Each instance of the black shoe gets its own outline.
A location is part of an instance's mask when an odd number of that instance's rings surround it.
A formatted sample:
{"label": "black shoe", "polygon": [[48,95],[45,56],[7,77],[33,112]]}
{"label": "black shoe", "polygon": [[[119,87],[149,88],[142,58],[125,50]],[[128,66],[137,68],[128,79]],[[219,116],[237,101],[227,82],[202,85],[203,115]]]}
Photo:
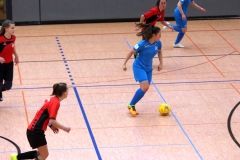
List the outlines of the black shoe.
{"label": "black shoe", "polygon": [[1,91],[0,94],[0,101],[3,101],[3,96]]}

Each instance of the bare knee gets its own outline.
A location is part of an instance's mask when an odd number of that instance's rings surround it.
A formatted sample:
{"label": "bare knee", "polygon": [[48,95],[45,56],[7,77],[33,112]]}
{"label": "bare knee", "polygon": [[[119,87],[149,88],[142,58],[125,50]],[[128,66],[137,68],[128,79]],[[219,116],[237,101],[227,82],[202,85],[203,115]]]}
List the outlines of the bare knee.
{"label": "bare knee", "polygon": [[149,84],[148,81],[145,81],[140,83],[140,88],[141,86],[142,91],[146,93],[147,92],[149,88]]}
{"label": "bare knee", "polygon": [[47,152],[43,153],[40,153],[38,157],[39,160],[46,160],[49,154],[48,152],[46,153]]}
{"label": "bare knee", "polygon": [[45,145],[38,148],[38,155],[39,153],[38,158],[40,160],[45,160],[48,156],[49,154],[47,145]]}
{"label": "bare knee", "polygon": [[187,26],[186,28],[182,28],[182,33],[185,33],[187,30]]}

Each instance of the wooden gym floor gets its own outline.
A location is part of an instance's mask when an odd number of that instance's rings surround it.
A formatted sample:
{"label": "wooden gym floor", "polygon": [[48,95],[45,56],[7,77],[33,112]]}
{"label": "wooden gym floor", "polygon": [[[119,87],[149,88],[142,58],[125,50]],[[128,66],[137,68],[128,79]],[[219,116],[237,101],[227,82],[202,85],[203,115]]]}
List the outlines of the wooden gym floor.
{"label": "wooden gym floor", "polygon": [[[4,101],[0,103],[0,136],[7,138],[17,144],[23,152],[31,150],[26,137],[26,128],[43,102],[51,93],[53,84],[59,82],[66,82],[69,86],[69,97],[62,101],[57,120],[61,123],[72,128],[71,132],[67,134],[63,131],[55,135],[49,128],[46,132],[46,136],[50,154],[48,160],[94,160],[98,159],[109,160],[129,160],[133,159],[144,160],[196,160],[200,159],[209,160],[237,160],[240,156],[239,148],[230,137],[227,126],[227,121],[230,111],[240,100],[240,19],[231,19],[227,20],[210,20],[188,21],[188,31],[181,42],[186,48],[171,48],[178,33],[168,30],[162,31],[163,57],[163,71],[157,72],[158,59],[155,57],[153,64],[154,72],[152,86],[136,107],[140,114],[135,117],[130,115],[126,106],[139,86],[134,80],[131,67],[133,59],[129,60],[126,73],[122,69],[123,61],[130,48],[142,38],[136,36],[134,29],[134,23],[114,23],[80,24],[21,26],[16,26],[16,47],[20,60],[19,65],[15,66],[13,87],[10,91],[4,92]],[[0,137],[0,160],[8,160],[10,153],[16,153],[17,151],[14,145]],[[236,139],[240,142],[240,109],[236,109],[233,115],[231,123],[233,133]],[[172,109],[168,116],[161,116],[158,111],[158,106],[166,101]],[[162,29],[162,24],[158,24]]]}

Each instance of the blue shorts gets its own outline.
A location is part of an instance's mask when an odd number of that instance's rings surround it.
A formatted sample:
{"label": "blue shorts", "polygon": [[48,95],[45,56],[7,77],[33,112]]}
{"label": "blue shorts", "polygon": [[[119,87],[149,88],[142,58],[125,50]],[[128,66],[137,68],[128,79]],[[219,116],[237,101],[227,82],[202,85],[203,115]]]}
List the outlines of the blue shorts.
{"label": "blue shorts", "polygon": [[186,28],[187,26],[187,20],[182,20],[182,17],[180,13],[179,15],[179,11],[175,10],[174,13],[174,17],[177,25],[181,27],[182,28]]}
{"label": "blue shorts", "polygon": [[144,81],[148,80],[149,84],[151,83],[152,79],[152,71],[153,70],[149,71],[148,72],[141,68],[137,67],[134,67],[133,65],[133,71],[135,80],[139,82],[140,83]]}

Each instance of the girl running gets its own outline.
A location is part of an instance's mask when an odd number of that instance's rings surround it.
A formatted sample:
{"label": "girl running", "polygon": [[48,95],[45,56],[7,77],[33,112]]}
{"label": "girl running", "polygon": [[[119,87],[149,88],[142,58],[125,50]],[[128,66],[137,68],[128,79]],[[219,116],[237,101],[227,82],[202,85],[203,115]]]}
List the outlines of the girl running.
{"label": "girl running", "polygon": [[60,102],[68,96],[68,91],[67,84],[65,83],[57,83],[53,85],[53,90],[51,96],[53,96],[45,100],[43,105],[37,112],[31,123],[29,125],[27,129],[27,136],[30,146],[34,149],[38,148],[36,150],[18,154],[10,154],[11,160],[20,160],[29,159],[44,160],[48,157],[49,153],[48,151],[47,142],[45,136],[45,132],[47,128],[48,125],[56,135],[59,131],[60,128],[66,132],[70,132],[71,128],[61,125],[56,119],[58,111],[60,107]]}
{"label": "girl running", "polygon": [[3,22],[2,25],[0,32],[0,101],[3,101],[3,97],[2,92],[6,91],[11,89],[12,85],[13,77],[13,54],[15,59],[15,64],[18,64],[19,62],[18,54],[16,53],[15,44],[16,37],[12,34],[14,34],[15,24],[14,22],[10,20],[7,20]]}
{"label": "girl running", "polygon": [[131,115],[137,115],[138,113],[136,110],[135,106],[139,100],[143,97],[148,90],[150,84],[152,80],[152,69],[153,71],[152,65],[153,59],[156,54],[158,54],[159,60],[158,70],[159,72],[162,68],[163,64],[162,55],[162,50],[161,52],[162,44],[160,40],[159,40],[161,36],[160,29],[161,28],[153,26],[150,24],[136,24],[138,28],[144,28],[144,30],[143,30],[136,35],[138,36],[142,36],[143,40],[137,43],[133,48],[127,55],[123,64],[123,70],[126,71],[127,69],[126,64],[127,62],[134,53],[138,52],[139,54],[136,58],[132,66],[135,80],[139,82],[140,83],[140,87],[136,92],[131,101],[127,106],[129,110]]}

